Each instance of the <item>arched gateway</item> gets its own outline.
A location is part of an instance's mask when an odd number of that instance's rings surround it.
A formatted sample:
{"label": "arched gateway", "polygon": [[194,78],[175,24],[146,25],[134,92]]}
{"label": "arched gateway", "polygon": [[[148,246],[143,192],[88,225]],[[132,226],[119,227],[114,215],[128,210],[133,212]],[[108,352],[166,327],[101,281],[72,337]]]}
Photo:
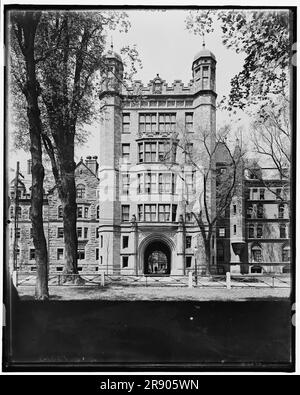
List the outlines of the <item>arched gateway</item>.
{"label": "arched gateway", "polygon": [[148,275],[155,275],[160,276],[169,275],[171,272],[173,243],[169,239],[162,235],[152,235],[143,240],[139,248],[140,265],[140,269],[143,274]]}
{"label": "arched gateway", "polygon": [[147,246],[144,255],[144,274],[163,275],[170,274],[171,264],[171,255],[169,247],[163,242],[159,241],[154,241]]}

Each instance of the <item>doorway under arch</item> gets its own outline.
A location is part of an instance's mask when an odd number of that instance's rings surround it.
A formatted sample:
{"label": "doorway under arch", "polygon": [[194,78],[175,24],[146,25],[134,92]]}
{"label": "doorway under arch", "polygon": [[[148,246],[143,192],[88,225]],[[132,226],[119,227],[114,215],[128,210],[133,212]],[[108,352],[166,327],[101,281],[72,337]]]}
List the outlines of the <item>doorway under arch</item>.
{"label": "doorway under arch", "polygon": [[169,275],[171,270],[171,253],[170,249],[167,244],[162,241],[152,241],[146,248],[144,254],[144,274],[149,275]]}

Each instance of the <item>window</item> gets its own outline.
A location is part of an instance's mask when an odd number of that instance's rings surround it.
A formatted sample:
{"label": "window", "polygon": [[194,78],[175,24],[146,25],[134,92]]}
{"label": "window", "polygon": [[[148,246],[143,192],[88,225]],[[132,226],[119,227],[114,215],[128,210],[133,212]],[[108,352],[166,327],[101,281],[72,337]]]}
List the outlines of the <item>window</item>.
{"label": "window", "polygon": [[169,133],[175,129],[176,121],[176,115],[175,113],[171,113],[167,114],[162,113],[160,114],[159,115],[159,123],[158,128],[159,132],[164,132]]}
{"label": "window", "polygon": [[155,132],[157,127],[156,125],[156,121],[157,117],[156,118],[156,113],[149,113],[147,114],[139,114],[139,132],[144,133],[146,132],[147,133]]}
{"label": "window", "polygon": [[82,184],[78,184],[77,187],[76,192],[76,196],[77,198],[81,198],[81,199],[85,198],[85,186]]}
{"label": "window", "polygon": [[88,207],[84,207],[84,218],[88,218],[89,208]]}
{"label": "window", "polygon": [[159,222],[166,222],[170,221],[170,206],[169,204],[165,205],[161,204],[159,205],[158,206],[158,218]]}
{"label": "window", "polygon": [[77,238],[82,238],[82,228],[80,227],[81,228],[77,228]]}
{"label": "window", "polygon": [[280,204],[278,207],[278,218],[282,219],[283,217],[284,219],[284,213],[285,209],[284,204]]}
{"label": "window", "polygon": [[129,236],[123,236],[122,241],[122,248],[128,248],[129,240]]}
{"label": "window", "polygon": [[138,152],[139,150],[138,155],[139,163],[145,162],[144,161],[144,143],[139,143],[138,146]]}
{"label": "window", "polygon": [[145,146],[145,162],[155,162],[156,160],[156,142],[148,143],[146,141]]}
{"label": "window", "polygon": [[185,113],[185,128],[188,133],[193,132],[193,113]]}
{"label": "window", "polygon": [[128,205],[122,205],[122,221],[124,222],[128,222],[129,220],[129,214],[130,206]]}
{"label": "window", "polygon": [[237,228],[236,225],[233,225],[233,234],[236,235]]}
{"label": "window", "polygon": [[145,193],[149,193],[148,194],[152,193],[156,193],[157,191],[157,181],[156,174],[154,173],[146,173],[145,176]]}
{"label": "window", "polygon": [[127,172],[126,174],[122,174],[122,194],[126,194],[127,195],[129,194],[130,180],[130,176]]}
{"label": "window", "polygon": [[30,238],[33,238],[33,229],[31,226],[30,231]]}
{"label": "window", "polygon": [[29,260],[34,260],[35,258],[35,249],[33,248],[32,247],[29,251]]}
{"label": "window", "polygon": [[188,248],[186,249],[191,248],[192,241],[192,237],[190,236],[186,236],[186,242],[185,245],[186,243],[185,247]]}
{"label": "window", "polygon": [[95,252],[96,254],[96,260],[99,260],[99,248],[96,248]]}
{"label": "window", "polygon": [[61,205],[59,206],[58,207],[58,218],[63,218],[63,209]]}
{"label": "window", "polygon": [[252,251],[252,255],[254,263],[255,262],[262,262],[262,254],[261,250],[257,249],[257,250]]}
{"label": "window", "polygon": [[233,208],[233,214],[236,215],[237,211],[237,207],[234,203]]}
{"label": "window", "polygon": [[88,237],[88,228],[85,227],[84,230],[84,238],[87,239]]}
{"label": "window", "polygon": [[159,176],[159,193],[171,193],[173,188],[172,189],[171,178],[171,174],[169,173],[160,173]]}
{"label": "window", "polygon": [[263,236],[263,226],[261,225],[257,225],[257,238],[262,238]]}
{"label": "window", "polygon": [[248,238],[254,238],[254,225],[250,224],[248,230]]}
{"label": "window", "polygon": [[127,268],[128,266],[128,256],[123,256],[122,259],[122,268]]}
{"label": "window", "polygon": [[122,132],[125,133],[130,133],[130,115],[129,113],[123,114],[122,123]]}
{"label": "window", "polygon": [[77,218],[83,218],[83,207],[79,206],[77,208]]}
{"label": "window", "polygon": [[123,163],[129,163],[130,155],[130,144],[122,144],[122,159]]}
{"label": "window", "polygon": [[77,259],[80,260],[84,260],[85,258],[85,251],[84,247],[80,247],[77,252]]}
{"label": "window", "polygon": [[202,70],[203,84],[203,89],[208,89],[209,87],[209,67],[207,66],[203,66]]}
{"label": "window", "polygon": [[59,227],[57,230],[57,238],[63,238],[64,236],[64,229],[63,227]]}
{"label": "window", "polygon": [[260,189],[260,200],[264,200],[265,198],[265,189]]}
{"label": "window", "polygon": [[186,266],[187,269],[192,267],[192,257],[190,256],[186,256],[185,262]]}
{"label": "window", "polygon": [[252,198],[253,200],[257,200],[257,197],[258,189],[254,188],[253,190],[252,188]]}
{"label": "window", "polygon": [[219,237],[225,237],[225,228],[223,227],[221,228],[219,228]]}
{"label": "window", "polygon": [[[100,238],[99,237],[99,229],[100,228],[96,227],[96,239]],[[101,237],[102,237],[102,236],[101,235]]]}
{"label": "window", "polygon": [[253,207],[252,205],[248,207],[247,210],[247,218],[250,219],[253,217]]}
{"label": "window", "polygon": [[280,238],[285,238],[287,237],[286,232],[286,225],[284,224],[280,224],[280,228],[279,226],[280,232]]}
{"label": "window", "polygon": [[158,161],[162,162],[164,161],[168,161],[170,158],[170,146],[169,142],[161,141],[159,142],[158,143]]}
{"label": "window", "polygon": [[99,205],[97,205],[96,210],[96,218],[99,219],[100,208]]}
{"label": "window", "polygon": [[[100,247],[103,248],[103,235],[101,235],[100,240]],[[98,232],[98,238],[99,236],[99,228],[97,228]]]}
{"label": "window", "polygon": [[64,252],[63,248],[58,248],[57,251],[57,260],[63,260],[63,256]]}
{"label": "window", "polygon": [[150,222],[152,222],[156,220],[156,205],[154,204],[146,204],[144,207],[144,211],[145,221]]}
{"label": "window", "polygon": [[263,206],[262,204],[258,204],[257,207],[257,217],[258,219],[262,219],[263,218],[264,210]]}
{"label": "window", "polygon": [[143,216],[143,205],[138,205],[138,219],[139,221],[143,221],[144,217]]}
{"label": "window", "polygon": [[104,264],[103,263],[103,256],[100,256],[100,265]]}
{"label": "window", "polygon": [[177,205],[172,205],[172,222],[175,222],[176,221],[177,211]]}
{"label": "window", "polygon": [[282,250],[282,261],[285,262],[289,262],[290,260],[290,246],[288,245],[283,245]]}

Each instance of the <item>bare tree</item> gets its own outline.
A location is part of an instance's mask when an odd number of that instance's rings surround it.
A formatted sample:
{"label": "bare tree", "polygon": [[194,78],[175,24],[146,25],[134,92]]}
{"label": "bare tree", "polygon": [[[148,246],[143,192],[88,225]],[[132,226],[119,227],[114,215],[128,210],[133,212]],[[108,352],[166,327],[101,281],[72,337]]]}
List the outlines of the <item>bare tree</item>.
{"label": "bare tree", "polygon": [[[230,129],[227,125],[219,131],[218,136],[214,141],[209,130],[201,129],[196,131],[192,134],[182,128],[173,135],[171,146],[176,146],[177,150],[181,151],[182,167],[186,169],[188,165],[197,176],[193,179],[193,192],[189,191],[186,184],[186,175],[190,172],[183,171],[178,174],[185,185],[185,191],[183,199],[184,212],[189,214],[193,217],[199,228],[200,234],[203,241],[205,257],[205,271],[207,275],[210,274],[210,268],[212,257],[212,240],[215,230],[217,221],[225,215],[225,211],[229,208],[235,189],[237,178],[237,172],[239,167],[242,163],[243,153],[239,142],[234,148],[231,148],[227,140]],[[221,154],[224,158],[224,164],[220,170],[216,164],[216,157]]]}

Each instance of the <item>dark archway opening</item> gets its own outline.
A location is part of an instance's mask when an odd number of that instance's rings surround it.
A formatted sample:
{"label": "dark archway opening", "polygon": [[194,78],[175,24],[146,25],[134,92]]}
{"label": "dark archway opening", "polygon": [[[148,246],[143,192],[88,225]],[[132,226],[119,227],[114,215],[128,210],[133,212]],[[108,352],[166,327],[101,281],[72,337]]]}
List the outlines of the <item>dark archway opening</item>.
{"label": "dark archway opening", "polygon": [[165,275],[169,275],[171,267],[171,253],[169,248],[164,242],[156,241],[149,244],[146,248],[144,255],[144,273],[147,275],[159,275],[157,276]]}

